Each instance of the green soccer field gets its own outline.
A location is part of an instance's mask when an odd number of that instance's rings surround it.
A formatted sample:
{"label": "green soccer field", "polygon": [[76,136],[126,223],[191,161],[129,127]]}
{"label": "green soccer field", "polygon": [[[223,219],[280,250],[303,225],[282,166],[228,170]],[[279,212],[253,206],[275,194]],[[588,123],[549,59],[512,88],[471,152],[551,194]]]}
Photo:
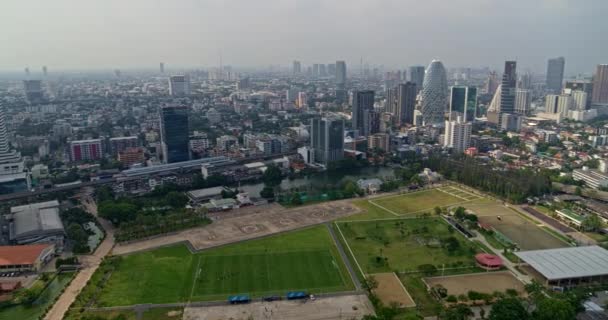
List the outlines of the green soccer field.
{"label": "green soccer field", "polygon": [[215,256],[200,256],[199,275],[196,280],[193,298],[199,297],[203,299],[216,295],[221,294],[218,298],[224,297],[228,294],[240,293],[245,294],[251,293],[255,295],[268,294],[283,294],[287,290],[313,290],[319,292],[338,291],[345,285],[340,273],[339,265],[329,250],[314,250],[312,251],[299,251],[280,253],[262,254],[250,254]]}
{"label": "green soccer field", "polygon": [[116,270],[113,271],[97,297],[96,306],[116,306],[149,303],[163,303],[195,301],[223,300],[234,294],[248,294],[255,297],[271,294],[278,294],[282,295],[291,290],[305,290],[312,293],[346,291],[354,287],[344,264],[340,258],[337,248],[325,226],[317,226],[311,228],[207,250],[192,255],[183,244],[130,255],[122,257]]}
{"label": "green soccer field", "polygon": [[429,189],[431,190],[426,190],[407,194],[376,199],[369,201],[400,215],[417,214],[426,211],[431,211],[434,207],[438,206],[440,207],[452,205],[466,201],[466,200],[435,189]]}

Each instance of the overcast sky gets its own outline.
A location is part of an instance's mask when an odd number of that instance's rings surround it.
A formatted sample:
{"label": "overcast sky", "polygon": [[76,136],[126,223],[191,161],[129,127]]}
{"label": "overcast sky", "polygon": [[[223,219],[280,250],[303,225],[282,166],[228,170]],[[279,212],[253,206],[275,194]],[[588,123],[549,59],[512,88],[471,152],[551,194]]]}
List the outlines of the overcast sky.
{"label": "overcast sky", "polygon": [[209,67],[218,65],[220,51],[225,65],[246,66],[288,65],[294,59],[301,60],[304,65],[345,60],[349,66],[358,66],[361,57],[369,63],[403,67],[415,64],[427,65],[434,58],[442,60],[447,67],[468,66],[484,66],[499,67],[505,59],[517,59],[519,70],[527,69],[544,72],[547,57],[565,56],[567,74],[592,72],[597,63],[608,63],[608,0],[28,0],[0,0],[0,70],[17,70],[27,66],[34,71],[46,64],[50,69],[156,67],[163,60],[169,68],[179,66]]}

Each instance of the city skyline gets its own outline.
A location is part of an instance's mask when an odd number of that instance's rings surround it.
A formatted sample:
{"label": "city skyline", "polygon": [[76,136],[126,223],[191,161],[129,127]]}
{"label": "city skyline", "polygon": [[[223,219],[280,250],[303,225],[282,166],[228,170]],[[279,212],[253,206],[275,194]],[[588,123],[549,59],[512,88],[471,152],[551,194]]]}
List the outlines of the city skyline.
{"label": "city skyline", "polygon": [[[201,67],[217,66],[221,56],[225,64],[236,66],[261,66],[276,65],[287,66],[295,59],[306,65],[343,60],[355,70],[361,58],[366,62],[387,67],[426,65],[431,59],[441,59],[447,67],[470,66],[488,66],[497,70],[503,60],[517,60],[521,70],[531,69],[536,72],[544,72],[547,58],[563,55],[567,61],[566,74],[591,73],[595,65],[604,63],[602,53],[606,51],[606,43],[600,40],[604,22],[601,15],[608,7],[605,1],[593,0],[584,5],[565,0],[526,2],[522,11],[523,0],[506,3],[476,0],[466,0],[438,6],[436,1],[421,3],[410,1],[359,1],[355,3],[342,1],[266,1],[262,4],[239,0],[229,2],[217,1],[168,3],[153,1],[131,1],[127,4],[117,1],[84,4],[73,0],[62,0],[49,3],[32,4],[9,1],[4,7],[0,26],[5,34],[4,49],[0,54],[0,71],[15,71],[28,67],[38,73],[44,64],[51,70],[123,68],[157,68],[160,61],[166,62],[168,68]],[[517,21],[511,21],[508,11],[518,16]],[[356,23],[335,24],[335,21],[360,21]],[[502,39],[490,43],[477,39]],[[509,28],[487,27],[508,24]],[[423,32],[408,32],[414,27]],[[582,28],[591,31],[583,33],[577,32]]]}

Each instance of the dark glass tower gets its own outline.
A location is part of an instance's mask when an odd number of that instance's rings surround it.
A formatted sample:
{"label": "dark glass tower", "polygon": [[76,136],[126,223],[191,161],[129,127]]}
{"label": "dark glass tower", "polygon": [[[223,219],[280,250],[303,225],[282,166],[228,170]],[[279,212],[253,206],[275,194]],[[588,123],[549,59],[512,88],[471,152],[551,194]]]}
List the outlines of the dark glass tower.
{"label": "dark glass tower", "polygon": [[327,164],[331,162],[342,160],[344,156],[344,121],[341,119],[327,117],[329,118],[317,118],[311,120],[311,149],[313,149],[315,162]]}
{"label": "dark glass tower", "polygon": [[186,161],[190,160],[189,143],[188,110],[190,109],[186,106],[174,106],[170,107],[163,107],[160,114],[161,126],[161,134],[163,154],[165,163],[170,163]]}
{"label": "dark glass tower", "polygon": [[352,101],[352,126],[353,130],[357,130],[360,135],[365,135],[365,116],[366,112],[370,112],[374,110],[374,91],[370,90],[364,91],[354,91]]}
{"label": "dark glass tower", "polygon": [[503,75],[502,80],[500,107],[500,113],[515,113],[515,98],[517,77],[516,74],[516,61],[506,61]]}

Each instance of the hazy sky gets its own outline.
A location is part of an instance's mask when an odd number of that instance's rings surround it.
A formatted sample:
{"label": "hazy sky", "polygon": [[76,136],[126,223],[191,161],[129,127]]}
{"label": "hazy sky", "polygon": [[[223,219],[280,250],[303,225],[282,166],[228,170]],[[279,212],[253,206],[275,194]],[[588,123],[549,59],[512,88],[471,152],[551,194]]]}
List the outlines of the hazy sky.
{"label": "hazy sky", "polygon": [[351,66],[358,66],[361,57],[372,64],[402,67],[415,64],[427,65],[433,58],[441,59],[447,67],[488,65],[497,68],[506,59],[518,59],[519,69],[544,70],[547,57],[565,56],[567,73],[583,72],[591,73],[597,63],[608,63],[608,0],[28,0],[0,0],[0,70],[16,70],[28,66],[35,71],[45,64],[52,70],[78,68],[103,68],[156,67],[163,60],[169,68],[179,66],[217,66],[221,51],[224,64],[244,66],[288,65],[295,58],[304,64],[327,63],[343,58]]}

